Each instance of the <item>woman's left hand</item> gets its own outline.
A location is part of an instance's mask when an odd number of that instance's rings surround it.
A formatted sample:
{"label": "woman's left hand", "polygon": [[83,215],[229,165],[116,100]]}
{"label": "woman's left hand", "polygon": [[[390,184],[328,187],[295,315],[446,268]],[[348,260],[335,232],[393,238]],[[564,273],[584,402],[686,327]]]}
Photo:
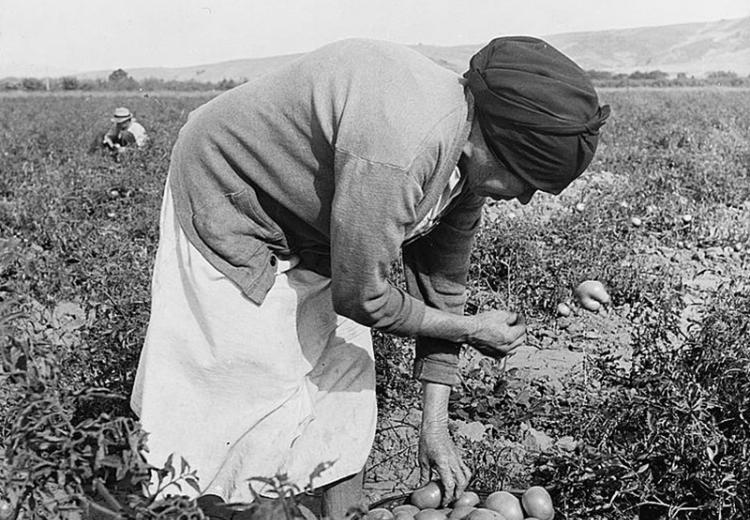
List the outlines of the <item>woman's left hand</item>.
{"label": "woman's left hand", "polygon": [[442,505],[445,507],[464,492],[472,476],[471,471],[462,460],[458,450],[452,440],[446,427],[439,426],[423,426],[420,432],[419,449],[420,481],[423,486],[429,481],[434,470],[442,484],[444,489]]}
{"label": "woman's left hand", "polygon": [[448,403],[451,387],[447,385],[429,382],[423,382],[423,413],[419,443],[420,485],[425,485],[430,479],[434,470],[444,487],[443,506],[447,505],[463,493],[472,476],[470,469],[463,462],[459,452],[452,440],[448,431]]}

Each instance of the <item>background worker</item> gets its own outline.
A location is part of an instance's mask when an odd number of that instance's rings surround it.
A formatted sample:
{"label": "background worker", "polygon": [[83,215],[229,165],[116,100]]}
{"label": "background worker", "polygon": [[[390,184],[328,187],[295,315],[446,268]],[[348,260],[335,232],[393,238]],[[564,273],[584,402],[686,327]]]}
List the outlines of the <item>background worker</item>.
{"label": "background worker", "polygon": [[[194,111],[181,131],[173,151],[161,215],[160,242],[154,266],[151,317],[132,396],[132,405],[149,435],[149,461],[158,466],[172,451],[186,458],[199,475],[202,495],[228,501],[253,501],[249,485],[263,493],[263,486],[246,479],[286,474],[293,484],[324,489],[324,513],[337,518],[362,500],[362,472],[372,445],[376,424],[375,369],[370,328],[416,338],[414,376],[423,383],[423,415],[418,449],[422,481],[436,475],[445,487],[446,503],[464,490],[472,475],[448,433],[448,396],[458,380],[458,355],[463,344],[500,359],[525,341],[525,320],[509,308],[464,316],[465,288],[471,250],[486,197],[528,203],[537,189],[558,194],[587,168],[596,150],[599,129],[608,115],[582,69],[542,40],[518,37],[495,39],[473,57],[464,78],[404,46],[371,40],[348,40],[330,44],[252,82],[226,92]],[[407,291],[388,281],[389,268],[403,254]]]}
{"label": "background worker", "polygon": [[141,148],[147,144],[148,140],[148,136],[145,129],[135,118],[131,111],[125,107],[118,107],[115,110],[111,119],[113,126],[102,138],[102,145],[114,153],[119,153],[128,147]]}

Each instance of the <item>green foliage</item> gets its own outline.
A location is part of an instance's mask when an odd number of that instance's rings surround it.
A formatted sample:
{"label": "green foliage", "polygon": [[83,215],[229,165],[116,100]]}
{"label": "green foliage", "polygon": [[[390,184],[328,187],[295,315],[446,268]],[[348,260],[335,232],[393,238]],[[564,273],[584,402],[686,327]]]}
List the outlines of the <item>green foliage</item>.
{"label": "green foliage", "polygon": [[[2,316],[3,333],[0,351],[0,376],[6,396],[2,403],[2,464],[0,468],[0,499],[11,513],[9,518],[54,519],[70,518],[74,514],[88,514],[92,508],[111,517],[142,519],[169,518],[163,515],[164,510],[175,507],[175,498],[162,499],[158,496],[172,487],[179,491],[183,482],[197,489],[196,479],[184,460],[178,472],[169,459],[160,470],[148,465],[142,455],[146,447],[146,435],[132,418],[114,417],[104,413],[92,418],[77,419],[78,412],[93,400],[105,401],[122,398],[102,388],[67,386],[61,376],[60,363],[55,354],[54,345],[35,344],[27,334],[10,326],[10,321],[24,318],[15,313]],[[183,501],[179,508],[180,512],[198,512],[193,502]],[[107,488],[117,490],[122,495],[119,502]],[[153,474],[155,486],[148,488]]]}
{"label": "green foliage", "polygon": [[64,77],[60,79],[61,83],[62,90],[76,90],[80,88],[80,84],[79,80],[75,77]]}
{"label": "green foliage", "polygon": [[[686,518],[741,518],[748,512],[748,344],[748,288],[736,286],[719,293],[693,328],[685,331],[680,319],[684,306],[681,274],[671,262],[655,262],[651,252],[661,247],[683,252],[750,244],[750,223],[743,219],[750,199],[750,99],[746,91],[632,91],[602,92],[615,113],[603,130],[598,156],[583,179],[556,200],[541,195],[527,208],[504,203],[490,209],[472,258],[468,313],[491,307],[520,309],[539,322],[553,323],[556,303],[570,298],[570,289],[583,279],[596,278],[607,284],[616,305],[610,311],[625,314],[632,323],[633,365],[623,370],[613,355],[590,358],[597,391],[574,380],[561,390],[540,381],[521,381],[517,373],[489,360],[468,366],[451,400],[451,417],[488,426],[484,440],[468,440],[464,446],[479,487],[541,483],[556,486],[556,501],[568,517],[633,518],[639,508]],[[200,518],[194,503],[178,496],[158,500],[145,484],[152,474],[162,479],[162,486],[187,485],[191,468],[172,460],[162,468],[148,468],[139,454],[148,441],[126,405],[148,317],[151,264],[156,249],[158,213],[172,143],[190,111],[210,98],[209,94],[174,96],[118,95],[114,97],[86,95],[8,97],[0,106],[0,310],[3,316],[0,424],[4,453],[0,473],[3,496],[33,518],[68,516],[91,509],[136,518]],[[379,405],[386,411],[416,406],[418,385],[411,379],[412,342],[375,334]],[[130,106],[152,135],[152,146],[117,162],[88,148],[106,126],[113,106]],[[557,446],[539,456],[526,452],[521,442],[529,427],[576,439],[575,447]],[[639,228],[629,223],[634,214],[644,221]]]}
{"label": "green foliage", "polygon": [[45,82],[38,78],[34,78],[28,77],[30,78],[24,78],[21,83],[23,89],[27,91],[38,91],[45,90],[46,86]]}
{"label": "green foliage", "polygon": [[574,454],[561,452],[544,457],[539,462],[536,476],[566,489],[564,499],[567,510],[595,512],[609,511],[608,518],[627,518],[627,511],[646,509],[674,518],[719,519],[744,519],[750,500],[747,448],[750,444],[750,403],[747,396],[750,389],[750,312],[750,292],[737,292],[719,293],[710,304],[704,321],[683,341],[672,341],[670,350],[663,347],[666,333],[656,334],[645,329],[669,329],[676,334],[676,325],[643,321],[637,325],[640,330],[638,361],[629,374],[609,374],[610,382],[618,381],[590,404],[565,417],[572,434],[586,440]]}
{"label": "green foliage", "polygon": [[418,401],[419,384],[412,378],[411,371],[414,357],[413,342],[405,339],[387,335],[377,331],[373,331],[373,347],[375,358],[378,390],[377,394],[379,408],[386,409],[403,407],[407,403],[414,403]]}

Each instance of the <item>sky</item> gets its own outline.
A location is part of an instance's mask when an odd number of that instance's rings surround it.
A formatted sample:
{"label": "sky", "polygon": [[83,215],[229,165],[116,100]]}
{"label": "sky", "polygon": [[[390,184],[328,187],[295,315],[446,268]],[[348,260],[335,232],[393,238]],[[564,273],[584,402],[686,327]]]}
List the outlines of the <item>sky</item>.
{"label": "sky", "polygon": [[350,37],[375,38],[409,44],[445,45],[482,44],[499,35],[524,34],[541,37],[560,33],[712,21],[750,16],[750,0],[320,0],[127,0],[120,2],[93,0],[0,0],[0,77],[12,75],[56,76],[68,73],[147,67],[183,67],[231,60],[304,52],[335,40]]}

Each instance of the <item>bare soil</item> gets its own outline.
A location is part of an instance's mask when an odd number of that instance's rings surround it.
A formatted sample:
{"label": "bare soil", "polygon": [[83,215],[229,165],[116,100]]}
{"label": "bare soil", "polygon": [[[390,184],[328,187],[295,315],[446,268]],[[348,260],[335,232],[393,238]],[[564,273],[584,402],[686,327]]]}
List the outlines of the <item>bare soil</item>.
{"label": "bare soil", "polygon": [[[626,369],[632,360],[630,308],[615,301],[597,313],[588,312],[572,304],[574,314],[548,322],[529,322],[529,340],[498,366],[518,387],[540,385],[562,393],[572,380],[594,392],[598,383],[591,377],[592,359],[596,356],[611,356]],[[670,248],[659,245],[655,240],[654,245],[638,252],[651,266],[669,264],[682,278],[684,310],[680,321],[683,331],[700,322],[704,304],[719,287],[738,279],[750,280],[750,252],[747,248],[719,247],[702,248],[696,247]],[[380,416],[378,436],[368,465],[365,489],[368,499],[372,501],[405,493],[419,485],[419,473],[416,455],[420,411],[416,408],[393,411]],[[488,208],[487,218],[518,218],[530,211],[551,215],[562,207],[577,203],[585,183],[603,186],[616,181],[615,175],[605,172],[593,174],[583,183],[577,182],[559,198],[542,196],[526,207],[511,203]],[[556,439],[529,426],[521,434],[522,442],[498,441],[510,464],[522,464],[524,452],[531,450],[543,450],[555,443],[570,443],[571,439]],[[463,439],[480,440],[490,432],[485,425],[452,420],[451,428],[458,443]],[[750,225],[750,203],[740,209],[728,209],[726,215],[719,216],[716,226]],[[463,359],[464,369],[480,362],[481,356],[469,354]]]}

